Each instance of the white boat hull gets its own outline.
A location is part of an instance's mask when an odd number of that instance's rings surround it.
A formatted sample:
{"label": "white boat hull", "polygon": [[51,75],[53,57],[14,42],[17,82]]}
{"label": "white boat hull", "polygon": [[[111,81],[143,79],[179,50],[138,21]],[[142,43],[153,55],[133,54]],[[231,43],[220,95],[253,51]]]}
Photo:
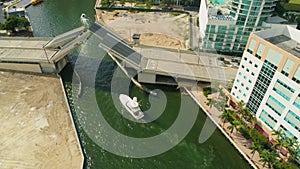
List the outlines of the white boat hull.
{"label": "white boat hull", "polygon": [[133,101],[130,97],[124,94],[120,94],[119,98],[124,108],[137,120],[138,120],[144,117],[144,115],[142,111],[141,112],[140,108],[136,108],[136,110],[139,110],[134,112],[130,107],[130,104],[129,103]]}

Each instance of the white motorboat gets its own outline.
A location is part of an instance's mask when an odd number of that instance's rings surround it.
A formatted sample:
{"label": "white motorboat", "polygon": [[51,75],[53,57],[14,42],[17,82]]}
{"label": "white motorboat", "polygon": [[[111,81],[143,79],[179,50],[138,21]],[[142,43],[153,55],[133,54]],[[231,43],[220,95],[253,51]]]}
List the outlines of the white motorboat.
{"label": "white motorboat", "polygon": [[129,96],[128,96],[124,94],[120,94],[119,98],[122,104],[129,113],[137,120],[138,120],[144,117],[144,114],[139,107],[139,105],[137,101],[137,98],[135,97],[134,96],[132,100]]}

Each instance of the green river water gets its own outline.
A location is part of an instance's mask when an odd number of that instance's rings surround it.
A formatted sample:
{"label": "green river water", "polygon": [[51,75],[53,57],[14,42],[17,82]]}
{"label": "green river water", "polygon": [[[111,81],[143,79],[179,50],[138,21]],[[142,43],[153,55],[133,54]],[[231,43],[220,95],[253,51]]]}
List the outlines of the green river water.
{"label": "green river water", "polygon": [[[161,116],[152,122],[143,124],[133,122],[123,117],[118,111],[121,104],[112,99],[120,93],[119,88],[123,88],[128,80],[121,73],[117,75],[118,82],[116,87],[112,89],[112,78],[117,66],[105,54],[98,46],[97,38],[92,36],[84,45],[80,47],[68,56],[71,64],[66,67],[61,74],[63,78],[77,128],[78,129],[85,157],[85,168],[98,169],[102,168],[107,169],[153,169],[157,168],[162,169],[238,169],[245,169],[252,168],[222,134],[220,131],[216,130],[210,138],[205,142],[201,144],[198,142],[198,138],[205,121],[207,117],[198,107],[189,96],[182,95],[180,91],[174,87],[157,85],[146,85],[150,89],[160,89],[164,94],[151,100],[147,94],[131,84],[127,86],[130,96],[136,96],[140,102],[142,110],[146,111],[167,100]],[[106,131],[98,117],[98,113],[97,109],[101,110],[103,116],[107,123],[115,130],[126,135],[139,138],[149,137],[157,135],[167,130],[173,123],[176,119],[179,113],[182,100],[187,106],[184,111],[187,113],[197,110],[197,114],[195,122],[187,136],[177,145],[173,148],[163,153],[152,157],[144,158],[131,158],[119,156],[109,152],[99,146],[96,139],[99,139],[101,143],[114,145],[123,144],[117,139],[105,139],[107,135],[111,134]],[[63,0],[46,0],[39,5],[29,7],[27,11],[33,26],[35,36],[51,37],[77,27],[81,25],[79,18],[82,12],[86,14],[93,20],[94,12],[93,8],[95,1]],[[72,67],[76,67],[76,69],[81,78],[83,90],[83,94],[79,102],[71,92],[78,90],[78,82],[72,83]],[[153,149],[159,147],[159,144],[153,145]],[[98,64],[99,68],[95,69],[93,66]],[[95,73],[96,78],[90,76]],[[86,131],[86,126],[90,129]],[[172,135],[169,139],[173,139]]]}

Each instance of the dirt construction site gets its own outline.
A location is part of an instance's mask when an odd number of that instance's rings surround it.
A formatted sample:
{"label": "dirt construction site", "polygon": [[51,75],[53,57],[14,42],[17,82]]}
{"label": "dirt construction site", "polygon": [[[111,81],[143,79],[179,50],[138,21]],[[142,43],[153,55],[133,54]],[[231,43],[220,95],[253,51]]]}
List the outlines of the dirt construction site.
{"label": "dirt construction site", "polygon": [[186,44],[189,37],[189,16],[186,14],[173,13],[151,12],[139,12],[117,11],[112,12],[108,11],[97,11],[97,19],[103,23],[125,39],[130,42],[131,40],[131,35],[135,34],[141,34],[140,39],[140,44],[149,46],[169,48],[178,49],[184,50],[188,48]]}
{"label": "dirt construction site", "polygon": [[55,76],[42,76],[9,72],[0,72],[0,122],[1,126],[0,131],[0,169],[27,169],[31,168],[40,169],[60,169],[67,168],[78,169],[82,168],[83,160],[82,154],[73,123],[71,118],[63,91],[61,83],[59,78]]}

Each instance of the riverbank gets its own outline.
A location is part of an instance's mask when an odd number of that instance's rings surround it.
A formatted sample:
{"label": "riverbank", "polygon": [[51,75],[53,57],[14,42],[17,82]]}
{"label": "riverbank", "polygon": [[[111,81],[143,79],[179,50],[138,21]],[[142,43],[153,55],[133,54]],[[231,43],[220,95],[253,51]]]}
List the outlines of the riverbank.
{"label": "riverbank", "polygon": [[214,107],[210,107],[205,103],[209,103],[203,92],[203,88],[200,84],[199,86],[191,89],[184,88],[193,99],[213,122],[224,135],[231,143],[241,154],[248,162],[254,169],[260,169],[264,168],[262,163],[260,162],[260,158],[258,152],[253,155],[251,154],[252,150],[250,148],[252,144],[251,140],[246,140],[241,134],[236,131],[232,133],[231,134],[228,128],[229,124],[223,124],[222,120],[221,120],[220,116],[222,113]]}
{"label": "riverbank", "polygon": [[6,137],[0,137],[1,152],[0,157],[0,168],[63,168],[82,169],[83,165],[83,157],[76,131],[66,97],[61,79],[56,76],[43,76],[39,75],[0,71],[0,107],[1,115],[0,122],[2,126],[0,130],[1,135]]}

